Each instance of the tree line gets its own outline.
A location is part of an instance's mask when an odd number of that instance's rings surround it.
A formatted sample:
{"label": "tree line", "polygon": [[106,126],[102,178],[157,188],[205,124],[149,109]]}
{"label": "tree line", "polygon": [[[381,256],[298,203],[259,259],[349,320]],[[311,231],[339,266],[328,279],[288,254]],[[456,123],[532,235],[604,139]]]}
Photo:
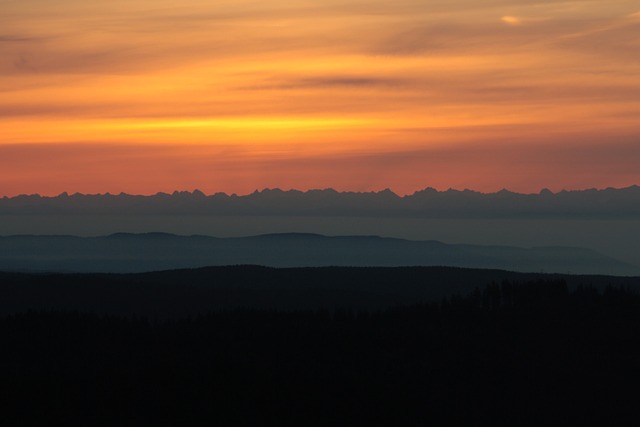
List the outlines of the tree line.
{"label": "tree line", "polygon": [[0,317],[0,400],[6,425],[119,425],[123,426],[208,425],[358,425],[495,424],[542,425],[576,423],[619,424],[637,419],[635,392],[640,374],[640,295],[630,288],[609,286],[602,291],[585,285],[570,290],[565,281],[548,279],[525,282],[503,281],[437,302],[399,306],[381,310],[341,308],[333,310],[279,310],[245,309],[219,310],[178,319],[158,320],[137,316],[128,317],[59,310],[26,311]]}

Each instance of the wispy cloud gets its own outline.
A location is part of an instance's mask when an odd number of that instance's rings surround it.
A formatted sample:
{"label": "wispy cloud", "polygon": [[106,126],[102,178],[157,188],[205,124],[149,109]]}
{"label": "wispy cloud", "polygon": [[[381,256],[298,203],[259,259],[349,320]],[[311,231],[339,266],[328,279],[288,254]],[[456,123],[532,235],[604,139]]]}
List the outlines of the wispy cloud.
{"label": "wispy cloud", "polygon": [[36,41],[41,40],[41,39],[42,38],[17,35],[4,34],[0,34],[0,43],[20,43]]}
{"label": "wispy cloud", "polygon": [[397,89],[401,86],[411,86],[411,82],[398,78],[369,76],[363,75],[358,76],[340,75],[331,75],[327,76],[314,76],[299,78],[273,78],[259,84],[248,86],[242,86],[237,89],[244,90],[285,90],[308,89],[316,89],[320,90],[330,88],[360,89],[381,88],[386,88]]}

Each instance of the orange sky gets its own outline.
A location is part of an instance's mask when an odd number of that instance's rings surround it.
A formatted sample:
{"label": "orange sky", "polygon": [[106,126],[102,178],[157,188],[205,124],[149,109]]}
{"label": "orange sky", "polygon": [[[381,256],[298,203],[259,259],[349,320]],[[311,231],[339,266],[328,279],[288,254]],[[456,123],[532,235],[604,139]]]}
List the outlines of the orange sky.
{"label": "orange sky", "polygon": [[274,187],[303,189],[333,187],[339,190],[378,190],[388,187],[402,195],[426,187],[495,191],[504,187],[522,192],[640,184],[640,6],[636,0],[535,0],[423,0],[365,1],[358,0],[180,1],[155,0],[92,2],[77,0],[0,0],[0,195],[119,192],[144,194],[198,188],[206,192],[248,193],[257,188]]}

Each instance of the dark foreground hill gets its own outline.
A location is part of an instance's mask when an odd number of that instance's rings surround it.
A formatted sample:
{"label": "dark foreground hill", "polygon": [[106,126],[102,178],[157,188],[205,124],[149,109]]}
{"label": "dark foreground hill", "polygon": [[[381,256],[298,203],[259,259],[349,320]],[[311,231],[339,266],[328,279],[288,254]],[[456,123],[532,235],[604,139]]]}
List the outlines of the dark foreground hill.
{"label": "dark foreground hill", "polygon": [[255,266],[226,266],[130,274],[50,274],[0,273],[0,315],[31,310],[75,310],[114,315],[135,315],[161,319],[178,318],[215,311],[239,309],[294,310],[349,308],[348,309],[382,309],[428,302],[438,302],[456,295],[465,295],[492,283],[563,280],[570,289],[588,285],[602,290],[607,286],[627,287],[640,290],[640,277],[588,276],[512,272],[500,270],[468,269],[445,267],[372,267],[274,268]]}
{"label": "dark foreground hill", "polygon": [[[248,268],[242,281],[233,269],[227,278],[248,295],[265,286],[273,291],[274,298],[288,298],[296,294],[274,289],[262,282],[248,283],[248,277],[319,284],[331,277],[336,287],[354,283],[380,293],[380,284],[395,276],[394,287],[388,282],[387,291],[427,287],[445,279],[469,285],[500,276],[510,279],[439,303],[415,304],[381,310],[301,310],[291,311],[236,309],[158,321],[143,318],[93,314],[69,310],[33,311],[0,316],[0,409],[4,425],[125,426],[347,426],[502,425],[535,426],[558,425],[637,425],[637,386],[640,376],[640,301],[635,280],[576,276],[573,286],[566,282],[570,277],[511,275],[505,272],[461,271],[454,269],[323,269],[277,270]],[[41,298],[67,292],[70,299],[81,285],[91,289],[116,287],[126,300],[145,288],[133,301],[174,298],[176,290],[166,286],[177,278],[188,279],[181,286],[204,287],[199,279],[221,278],[219,270],[124,276],[42,276],[39,283],[33,276],[3,275],[1,284],[23,289],[50,288]],[[574,284],[592,282],[620,284],[599,289]],[[99,301],[105,295],[97,292],[93,297]],[[38,299],[37,293],[22,297]]]}
{"label": "dark foreground hill", "polygon": [[37,236],[24,235],[0,237],[0,270],[25,271],[81,272],[138,272],[222,265],[252,264],[276,267],[359,266],[447,266],[498,269],[526,272],[545,272],[586,274],[640,275],[640,267],[619,261],[588,249],[569,247],[544,247],[524,248],[505,246],[481,246],[446,244],[436,241],[418,241],[372,236],[346,236],[330,237],[314,234],[289,233],[264,235],[240,238],[217,238],[205,236],[180,236],[163,233],[130,234],[119,233],[103,237]]}

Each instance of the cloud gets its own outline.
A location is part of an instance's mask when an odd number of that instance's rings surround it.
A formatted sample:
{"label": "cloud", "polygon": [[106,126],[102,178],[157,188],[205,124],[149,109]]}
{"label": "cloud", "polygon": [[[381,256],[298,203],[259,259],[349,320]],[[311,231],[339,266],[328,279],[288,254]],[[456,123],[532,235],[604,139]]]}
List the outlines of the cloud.
{"label": "cloud", "polygon": [[[569,33],[581,31],[590,23],[579,20],[565,21],[523,19],[510,16],[500,19],[505,25],[496,25],[495,17],[491,19],[463,22],[456,21],[432,23],[407,22],[400,28],[392,27],[371,42],[371,54],[380,54],[394,56],[418,56],[445,57],[455,55],[469,55],[477,57],[488,54],[494,55],[498,54],[507,55],[513,52],[520,52],[524,49],[531,50],[532,58],[548,53],[546,45]],[[512,31],[512,27],[518,27],[518,31]]]}
{"label": "cloud", "polygon": [[330,75],[328,76],[315,76],[300,78],[292,78],[272,79],[262,84],[238,87],[237,89],[246,90],[285,90],[308,89],[345,88],[350,88],[354,89],[363,88],[395,88],[410,85],[409,81],[399,78],[394,78],[367,76]]}
{"label": "cloud", "polygon": [[388,79],[364,77],[335,76],[331,77],[322,77],[301,79],[297,84],[307,87],[325,87],[338,86],[358,87],[387,86],[399,83],[397,79]]}
{"label": "cloud", "polygon": [[[579,52],[591,54],[598,57],[616,61],[620,65],[626,63],[640,63],[640,57],[638,53],[640,49],[640,20],[616,19],[607,21],[594,23],[588,26],[581,31],[573,32],[557,39],[557,46]],[[606,66],[614,63],[603,63],[602,65]]]}
{"label": "cloud", "polygon": [[9,35],[5,34],[5,35],[0,34],[0,43],[12,43],[31,42],[33,41],[42,40],[42,38],[26,36],[16,35]]}
{"label": "cloud", "polygon": [[514,26],[521,25],[522,23],[521,19],[517,17],[513,16],[503,16],[501,19],[502,22],[508,25]]}
{"label": "cloud", "polygon": [[[544,0],[430,1],[426,8],[424,0],[361,0],[309,2],[290,0],[260,4],[228,0],[175,3],[169,0],[107,3],[95,2],[76,8],[80,1],[41,2],[46,10],[30,11],[26,5],[24,17],[0,18],[0,108],[4,141],[11,131],[26,142],[52,138],[91,138],[91,132],[72,132],[95,118],[120,125],[117,141],[188,139],[216,143],[228,137],[211,126],[188,132],[125,132],[122,125],[145,117],[172,122],[231,118],[231,122],[253,117],[278,117],[303,123],[306,117],[346,117],[367,120],[371,128],[350,133],[341,129],[333,134],[303,133],[286,137],[299,140],[346,141],[344,147],[368,138],[370,145],[394,147],[395,128],[434,128],[534,122],[551,134],[562,120],[570,125],[597,128],[601,120],[614,129],[615,116],[626,125],[638,108],[638,18],[637,6],[604,5],[598,2]],[[262,131],[257,130],[249,136],[259,141]],[[39,126],[24,125],[40,116]],[[430,144],[412,136],[410,142]]]}

